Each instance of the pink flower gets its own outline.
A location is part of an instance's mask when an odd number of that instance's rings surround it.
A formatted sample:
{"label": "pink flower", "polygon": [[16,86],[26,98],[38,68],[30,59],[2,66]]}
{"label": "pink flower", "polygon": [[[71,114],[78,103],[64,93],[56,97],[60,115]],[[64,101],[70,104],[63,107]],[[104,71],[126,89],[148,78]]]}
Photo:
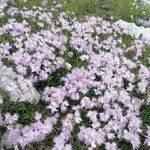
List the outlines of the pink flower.
{"label": "pink flower", "polygon": [[42,115],[40,113],[36,112],[35,114],[35,118],[38,122],[42,117]]}

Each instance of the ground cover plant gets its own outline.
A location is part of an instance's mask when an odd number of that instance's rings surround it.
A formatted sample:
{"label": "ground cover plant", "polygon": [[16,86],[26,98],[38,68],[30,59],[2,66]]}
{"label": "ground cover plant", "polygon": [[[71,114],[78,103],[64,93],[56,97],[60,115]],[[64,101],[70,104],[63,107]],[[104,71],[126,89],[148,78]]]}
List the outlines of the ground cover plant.
{"label": "ground cover plant", "polygon": [[[70,1],[66,2],[62,1],[57,2],[33,0],[15,1],[4,0],[0,2],[0,140],[0,149],[31,150],[41,149],[54,150],[102,150],[133,150],[131,149],[148,150],[150,147],[150,88],[150,57],[149,46],[142,38],[142,36],[137,39],[126,32],[113,21],[107,18],[112,16],[120,19],[130,19],[123,13],[119,12],[115,15],[115,9],[109,8],[108,15],[104,16],[105,13],[100,16],[96,6],[103,6],[101,0],[93,2],[92,7],[90,7],[90,1]],[[110,4],[114,7],[122,1],[109,1],[105,4]],[[128,7],[131,1],[127,0],[125,3]],[[81,13],[80,20],[78,13]],[[129,13],[133,14],[135,11]],[[93,12],[90,16],[91,11]]]}

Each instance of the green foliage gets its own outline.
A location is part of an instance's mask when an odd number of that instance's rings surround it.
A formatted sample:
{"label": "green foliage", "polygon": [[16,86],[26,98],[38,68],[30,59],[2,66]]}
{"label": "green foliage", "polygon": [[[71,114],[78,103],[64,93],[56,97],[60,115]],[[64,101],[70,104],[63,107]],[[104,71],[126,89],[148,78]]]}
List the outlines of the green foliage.
{"label": "green foliage", "polygon": [[128,47],[132,46],[134,40],[132,36],[128,35],[125,35],[125,33],[122,37],[123,44],[124,44]]}
{"label": "green foliage", "polygon": [[12,36],[8,33],[6,34],[5,34],[1,36],[0,37],[0,43],[5,42],[10,42],[11,44],[12,40]]}
{"label": "green foliage", "polygon": [[[62,56],[66,62],[70,63],[74,69],[76,66],[78,68],[85,67],[87,63],[85,62],[87,61],[82,61],[80,58],[80,54],[77,53],[77,52],[70,48],[68,48],[68,51]],[[69,57],[68,52],[72,52],[73,54],[73,56],[71,57]]]}
{"label": "green foliage", "polygon": [[[67,3],[63,4],[63,8],[68,11],[73,11],[76,15],[80,17],[86,15],[92,15],[101,16],[105,18],[110,19],[111,16],[112,18],[113,16],[114,20],[122,19],[128,21],[134,21],[139,17],[150,17],[150,11],[149,7],[142,7],[144,8],[136,7],[134,4],[133,6],[134,0],[96,0],[77,0],[79,1],[73,0],[68,0]],[[144,12],[146,13],[143,13]]]}
{"label": "green foliage", "polygon": [[0,27],[4,26],[7,22],[8,20],[8,16],[6,14],[4,17],[0,18]]}
{"label": "green foliage", "polygon": [[30,19],[27,20],[27,21],[31,27],[31,31],[34,33],[38,32],[42,29],[40,27],[36,22],[36,20]]}
{"label": "green foliage", "polygon": [[40,112],[43,116],[43,120],[45,116],[50,116],[51,113],[50,113],[48,109],[46,109],[46,105],[45,103],[41,101],[37,104],[31,104],[27,102],[16,102],[10,101],[10,98],[9,93],[8,93],[5,91],[1,89],[0,90],[0,94],[3,98],[4,101],[1,107],[0,108],[2,114],[4,113],[8,113],[8,112],[12,114],[13,114],[17,113],[19,116],[19,123],[23,124],[24,125],[29,124],[35,121],[34,116],[36,111]]}
{"label": "green foliage", "polygon": [[148,67],[150,67],[150,61],[149,63],[150,59],[149,61],[150,57],[150,49],[149,48],[144,51],[143,52],[143,56],[142,54],[141,60],[142,64]]}
{"label": "green foliage", "polygon": [[140,111],[141,113],[142,122],[143,126],[147,127],[145,126],[148,125],[150,126],[150,106],[149,105],[146,105],[142,106],[142,107]]}
{"label": "green foliage", "polygon": [[129,143],[125,141],[119,141],[118,143],[118,147],[122,149],[120,150],[132,150],[132,145]]}

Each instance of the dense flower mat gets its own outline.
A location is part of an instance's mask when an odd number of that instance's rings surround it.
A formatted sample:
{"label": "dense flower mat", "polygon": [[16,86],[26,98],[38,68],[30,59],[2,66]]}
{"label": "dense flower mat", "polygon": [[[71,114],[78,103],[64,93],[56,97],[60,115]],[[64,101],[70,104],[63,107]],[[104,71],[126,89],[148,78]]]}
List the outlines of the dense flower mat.
{"label": "dense flower mat", "polygon": [[4,93],[8,93],[10,101],[17,103],[27,103],[32,106],[34,104],[44,103],[44,109],[48,112],[43,114],[37,110],[34,115],[34,121],[27,124],[22,124],[19,122],[20,118],[19,114],[12,112],[1,112],[0,117],[0,129],[4,131],[1,140],[1,147],[25,149],[29,144],[42,142],[49,136],[53,137],[49,142],[51,146],[49,149],[56,150],[68,150],[75,149],[72,144],[72,137],[80,141],[84,147],[79,149],[99,149],[103,144],[106,150],[117,150],[120,148],[116,141],[124,140],[132,144],[132,149],[137,149],[142,144],[148,148],[150,145],[150,132],[149,127],[143,130],[140,115],[140,108],[144,105],[150,103],[149,91],[150,79],[149,58],[145,56],[143,62],[143,54],[148,51],[148,47],[144,41],[140,39],[135,39],[118,26],[112,22],[107,21],[99,17],[87,17],[83,20],[79,22],[77,18],[71,13],[62,12],[60,5],[55,6],[50,10],[45,8],[35,7],[32,11],[25,8],[21,9],[14,7],[10,7],[5,0],[0,6],[0,19],[8,15],[8,22],[1,25],[0,30],[0,92],[1,90],[0,103],[1,108],[5,102]]}

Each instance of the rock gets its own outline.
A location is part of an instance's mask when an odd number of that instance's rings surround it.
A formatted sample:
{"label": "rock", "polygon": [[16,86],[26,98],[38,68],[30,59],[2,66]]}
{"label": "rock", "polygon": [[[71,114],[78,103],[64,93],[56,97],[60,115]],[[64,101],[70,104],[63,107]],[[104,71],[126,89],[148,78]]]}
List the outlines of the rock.
{"label": "rock", "polygon": [[40,98],[40,94],[39,93],[33,86],[30,80],[26,79],[22,76],[15,73],[12,69],[7,67],[0,61],[0,88],[5,90],[6,91],[10,94],[10,97],[12,101],[24,101],[32,103],[34,102],[38,102]]}
{"label": "rock", "polygon": [[141,0],[140,3],[140,4],[144,6],[149,5],[150,5],[150,0]]}
{"label": "rock", "polygon": [[144,19],[139,18],[137,21],[138,25],[145,27],[150,27],[150,18],[146,20]]}
{"label": "rock", "polygon": [[[150,17],[148,18],[143,18],[145,17],[137,19],[137,24],[144,27],[150,27]],[[145,7],[150,7],[150,0],[139,0],[138,3],[139,7],[144,7],[147,6]],[[150,8],[149,8],[149,9],[150,9]]]}
{"label": "rock", "polygon": [[141,38],[146,44],[150,45],[150,28],[140,27],[136,25],[134,24],[136,23],[129,23],[125,21],[121,20],[120,20],[115,23],[113,24],[119,26],[123,31],[123,32],[132,36],[138,39],[139,38]]}

